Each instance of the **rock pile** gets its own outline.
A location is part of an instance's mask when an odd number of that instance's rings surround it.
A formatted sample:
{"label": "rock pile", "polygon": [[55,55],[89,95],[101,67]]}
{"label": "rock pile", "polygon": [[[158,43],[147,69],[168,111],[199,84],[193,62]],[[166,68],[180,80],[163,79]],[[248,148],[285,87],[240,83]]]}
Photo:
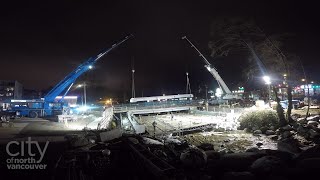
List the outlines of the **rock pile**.
{"label": "rock pile", "polygon": [[241,153],[236,153],[219,155],[215,154],[211,151],[206,151],[208,159],[207,162],[207,167],[205,171],[212,179],[224,179],[222,180],[234,179],[295,179],[298,177],[311,177],[317,175],[317,170],[320,170],[320,146],[317,145],[313,147],[300,153],[293,153],[285,151],[277,150],[270,150],[266,149],[262,150],[257,149],[253,151]]}
{"label": "rock pile", "polygon": [[320,170],[320,116],[316,115],[308,118],[303,118],[296,116],[293,123],[287,125],[276,130],[271,128],[266,130],[258,129],[254,130],[252,133],[257,136],[262,136],[259,134],[264,134],[270,138],[277,141],[277,150],[263,149],[260,148],[261,144],[257,143],[257,147],[251,148],[245,152],[237,153],[227,153],[217,152],[213,150],[209,150],[203,149],[207,155],[207,165],[204,171],[212,179],[221,179],[225,180],[230,179],[297,179],[298,177],[309,178],[317,175],[318,170]]}

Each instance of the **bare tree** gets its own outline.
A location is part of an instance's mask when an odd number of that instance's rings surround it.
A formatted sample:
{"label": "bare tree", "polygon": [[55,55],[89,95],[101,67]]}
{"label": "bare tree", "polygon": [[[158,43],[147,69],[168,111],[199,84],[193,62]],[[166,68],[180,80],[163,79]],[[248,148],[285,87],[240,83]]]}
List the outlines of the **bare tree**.
{"label": "bare tree", "polygon": [[[284,72],[287,77],[287,90],[288,98],[287,121],[282,111],[280,111],[281,106],[276,91],[276,87],[273,88],[277,102],[278,115],[280,119],[280,123],[282,126],[292,121],[291,117],[292,105],[292,78],[291,73],[295,67],[293,61],[289,61],[287,56],[280,48],[283,44],[281,39],[289,34],[283,34],[280,36],[269,36],[265,33],[250,19],[238,18],[219,18],[212,22],[211,33],[211,38],[209,44],[208,44],[211,51],[211,57],[223,56],[227,56],[229,52],[237,50],[246,50],[251,58],[248,58],[251,60],[250,67],[247,68],[246,74],[250,76],[251,75],[257,73],[258,66],[260,70],[266,71],[262,73],[271,74],[271,72],[274,76],[283,77]],[[253,59],[257,63],[252,63]]]}

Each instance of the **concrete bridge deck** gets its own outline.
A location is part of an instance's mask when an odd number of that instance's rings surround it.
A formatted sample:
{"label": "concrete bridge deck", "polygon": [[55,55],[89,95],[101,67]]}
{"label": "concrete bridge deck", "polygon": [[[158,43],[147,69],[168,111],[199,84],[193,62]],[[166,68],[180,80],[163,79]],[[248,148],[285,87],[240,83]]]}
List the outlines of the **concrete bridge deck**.
{"label": "concrete bridge deck", "polygon": [[171,107],[157,108],[153,108],[147,109],[149,108],[143,109],[127,109],[129,108],[123,109],[114,109],[114,113],[122,113],[130,111],[132,115],[133,113],[134,115],[145,114],[153,114],[167,112],[187,111],[196,107],[188,106],[184,106],[182,107]]}

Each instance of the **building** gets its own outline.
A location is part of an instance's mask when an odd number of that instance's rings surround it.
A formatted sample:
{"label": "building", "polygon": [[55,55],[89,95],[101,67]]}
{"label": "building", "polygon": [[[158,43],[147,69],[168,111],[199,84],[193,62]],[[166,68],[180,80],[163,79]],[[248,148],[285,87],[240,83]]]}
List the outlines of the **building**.
{"label": "building", "polygon": [[320,94],[320,85],[313,84],[310,84],[306,85],[302,85],[298,86],[293,89],[295,94],[300,94],[306,96],[308,95],[308,89],[309,91],[309,95],[312,96],[319,96]]}
{"label": "building", "polygon": [[21,99],[22,97],[23,92],[23,88],[22,84],[15,80],[0,80],[0,107],[6,109],[7,105],[8,107],[8,101],[9,103],[11,99]]}
{"label": "building", "polygon": [[22,84],[17,81],[13,80],[0,80],[0,102],[1,102],[12,99],[21,99],[22,97],[23,88]]}

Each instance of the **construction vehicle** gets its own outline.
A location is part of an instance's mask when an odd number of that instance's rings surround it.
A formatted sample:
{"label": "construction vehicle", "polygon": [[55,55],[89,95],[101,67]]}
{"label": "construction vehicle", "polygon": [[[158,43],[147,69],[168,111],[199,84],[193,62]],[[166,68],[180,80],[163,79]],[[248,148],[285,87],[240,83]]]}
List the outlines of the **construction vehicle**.
{"label": "construction vehicle", "polygon": [[5,111],[1,109],[0,110],[0,123],[2,122],[6,122],[10,120],[10,119],[14,119],[16,115],[16,114],[15,112],[10,110],[11,111]]}
{"label": "construction vehicle", "polygon": [[209,71],[216,80],[221,90],[223,91],[221,95],[222,99],[227,100],[241,100],[242,98],[242,96],[241,95],[236,93],[232,93],[219,74],[214,66],[212,66],[202,53],[198,50],[196,46],[185,36],[183,36],[182,39],[185,39],[191,46],[193,48],[197,51],[200,57],[204,60],[206,69]]}
{"label": "construction vehicle", "polygon": [[[32,118],[43,117],[56,117],[57,115],[61,115],[66,108],[67,107],[63,101],[64,98],[78,77],[80,76],[89,70],[92,69],[94,64],[105,55],[118,46],[133,36],[131,35],[126,37],[121,41],[112,45],[111,47],[103,51],[96,56],[90,58],[80,65],[69,74],[62,80],[41,99],[25,100],[10,100],[11,111],[15,111],[17,115],[22,116],[27,116]],[[59,101],[55,101],[55,98],[64,92],[63,96]]]}

